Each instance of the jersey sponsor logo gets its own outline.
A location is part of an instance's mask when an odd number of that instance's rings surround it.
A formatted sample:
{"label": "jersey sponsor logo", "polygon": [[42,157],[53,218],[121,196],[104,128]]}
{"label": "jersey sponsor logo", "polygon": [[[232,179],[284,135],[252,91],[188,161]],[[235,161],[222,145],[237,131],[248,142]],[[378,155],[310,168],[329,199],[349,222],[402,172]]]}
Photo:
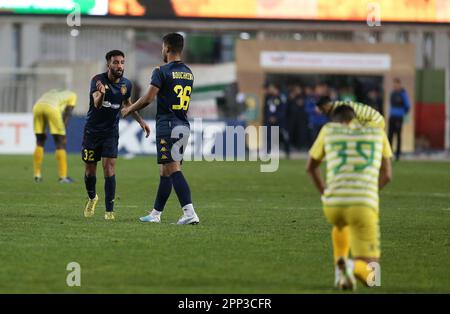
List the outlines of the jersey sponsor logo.
{"label": "jersey sponsor logo", "polygon": [[125,84],[123,84],[120,89],[122,95],[125,95],[127,92],[127,88]]}
{"label": "jersey sponsor logo", "polygon": [[102,105],[103,107],[108,108],[115,109],[119,109],[121,105],[119,104],[113,104],[108,101],[104,101]]}

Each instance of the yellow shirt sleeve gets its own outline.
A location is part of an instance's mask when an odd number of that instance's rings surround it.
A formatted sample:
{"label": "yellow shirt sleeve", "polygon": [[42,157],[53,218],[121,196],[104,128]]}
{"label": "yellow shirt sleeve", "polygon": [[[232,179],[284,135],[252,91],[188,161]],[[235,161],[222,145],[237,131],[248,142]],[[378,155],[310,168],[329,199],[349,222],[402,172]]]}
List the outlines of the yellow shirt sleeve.
{"label": "yellow shirt sleeve", "polygon": [[323,159],[325,156],[325,140],[326,126],[324,126],[319,133],[319,134],[309,152],[309,155],[314,159],[319,161]]}
{"label": "yellow shirt sleeve", "polygon": [[359,122],[364,126],[383,129],[383,131],[385,127],[385,123],[384,118],[378,111],[371,107],[365,104],[353,102],[340,102],[336,105],[347,105],[353,108],[354,111]]}
{"label": "yellow shirt sleeve", "polygon": [[391,158],[393,155],[391,147],[385,132],[383,130],[383,141],[382,154],[384,158]]}

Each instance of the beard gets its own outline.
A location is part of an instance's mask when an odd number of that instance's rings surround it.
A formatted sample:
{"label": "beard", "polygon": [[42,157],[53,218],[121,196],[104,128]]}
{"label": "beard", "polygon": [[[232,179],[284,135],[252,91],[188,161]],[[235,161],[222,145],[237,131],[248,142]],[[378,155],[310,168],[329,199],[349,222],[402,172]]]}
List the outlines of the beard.
{"label": "beard", "polygon": [[124,70],[120,71],[115,70],[111,70],[111,73],[113,77],[117,79],[122,78],[123,74],[124,74]]}

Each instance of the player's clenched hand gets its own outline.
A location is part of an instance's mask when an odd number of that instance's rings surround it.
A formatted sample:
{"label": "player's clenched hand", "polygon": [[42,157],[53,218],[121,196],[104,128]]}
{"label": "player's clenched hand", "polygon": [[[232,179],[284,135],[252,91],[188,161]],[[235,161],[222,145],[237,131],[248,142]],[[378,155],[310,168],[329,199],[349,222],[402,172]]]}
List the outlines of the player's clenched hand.
{"label": "player's clenched hand", "polygon": [[100,80],[99,79],[96,83],[96,84],[97,92],[98,90],[101,94],[105,94],[106,90],[105,86],[102,84]]}
{"label": "player's clenched hand", "polygon": [[121,109],[121,114],[123,118],[125,118],[130,114],[130,110],[126,107],[125,107]]}
{"label": "player's clenched hand", "polygon": [[146,138],[148,138],[150,134],[151,131],[149,125],[147,123],[143,122],[141,125],[141,126],[144,131],[146,135]]}

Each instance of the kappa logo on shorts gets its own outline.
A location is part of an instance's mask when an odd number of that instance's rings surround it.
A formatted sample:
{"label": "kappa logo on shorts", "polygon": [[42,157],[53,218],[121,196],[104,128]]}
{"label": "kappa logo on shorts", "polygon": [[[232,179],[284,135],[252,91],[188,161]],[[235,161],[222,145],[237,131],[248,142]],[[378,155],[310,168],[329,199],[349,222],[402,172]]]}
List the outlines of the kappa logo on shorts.
{"label": "kappa logo on shorts", "polygon": [[167,156],[163,154],[161,157],[161,159],[168,159],[168,157]]}
{"label": "kappa logo on shorts", "polygon": [[161,145],[165,145],[168,143],[163,139],[161,139],[160,142]]}
{"label": "kappa logo on shorts", "polygon": [[162,147],[160,151],[163,152],[167,152],[168,150],[164,147]]}

